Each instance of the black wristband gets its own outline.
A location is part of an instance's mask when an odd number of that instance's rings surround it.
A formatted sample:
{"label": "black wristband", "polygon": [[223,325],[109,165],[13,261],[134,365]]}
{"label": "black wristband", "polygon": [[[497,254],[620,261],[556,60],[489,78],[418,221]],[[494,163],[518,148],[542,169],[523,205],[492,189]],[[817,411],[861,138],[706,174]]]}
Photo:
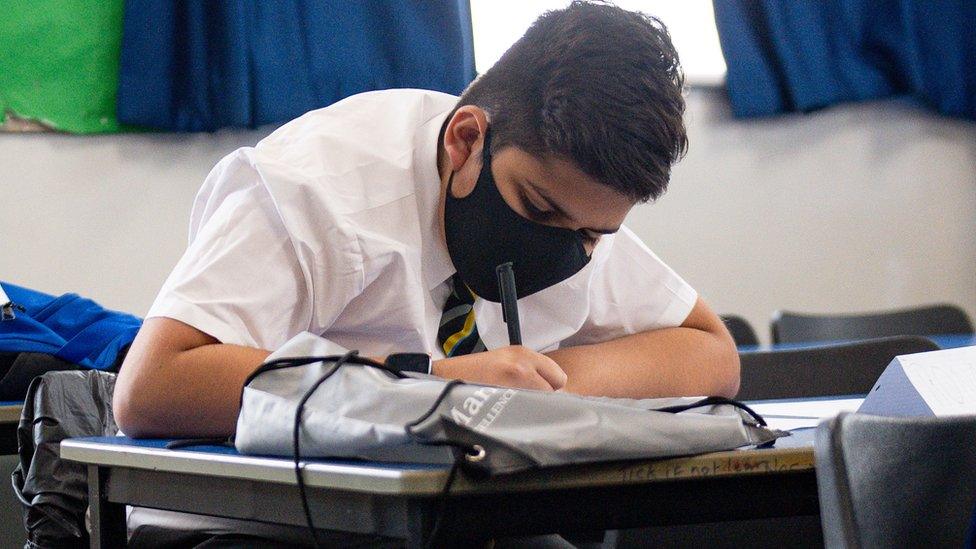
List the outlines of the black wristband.
{"label": "black wristband", "polygon": [[431,367],[432,361],[430,355],[422,353],[394,353],[387,356],[385,361],[385,365],[398,371],[405,372],[415,372],[427,374],[431,373]]}

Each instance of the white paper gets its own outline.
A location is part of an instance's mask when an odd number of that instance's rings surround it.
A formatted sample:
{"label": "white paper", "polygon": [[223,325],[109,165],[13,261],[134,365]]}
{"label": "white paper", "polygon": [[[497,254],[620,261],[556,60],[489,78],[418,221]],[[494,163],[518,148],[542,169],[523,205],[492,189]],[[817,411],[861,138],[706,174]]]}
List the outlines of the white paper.
{"label": "white paper", "polygon": [[0,285],[0,306],[7,305],[10,301],[6,294],[5,293],[2,287],[2,285]]}
{"label": "white paper", "polygon": [[748,403],[749,407],[761,415],[766,421],[770,428],[785,430],[814,427],[821,421],[835,416],[843,411],[856,411],[863,402],[863,398],[843,398],[841,399],[823,399],[796,401],[785,401]]}
{"label": "white paper", "polygon": [[899,360],[906,376],[936,416],[976,414],[976,346],[971,346],[899,356]]}

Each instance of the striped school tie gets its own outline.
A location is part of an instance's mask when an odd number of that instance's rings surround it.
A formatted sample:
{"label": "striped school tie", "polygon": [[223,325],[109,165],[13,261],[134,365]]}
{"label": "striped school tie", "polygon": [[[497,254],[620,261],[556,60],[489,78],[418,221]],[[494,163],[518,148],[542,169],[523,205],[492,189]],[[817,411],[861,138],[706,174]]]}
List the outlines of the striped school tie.
{"label": "striped school tie", "polygon": [[438,332],[438,341],[446,357],[457,356],[484,351],[485,347],[478,334],[473,307],[475,296],[463,282],[457,273],[451,279],[452,290],[447,299],[442,316]]}

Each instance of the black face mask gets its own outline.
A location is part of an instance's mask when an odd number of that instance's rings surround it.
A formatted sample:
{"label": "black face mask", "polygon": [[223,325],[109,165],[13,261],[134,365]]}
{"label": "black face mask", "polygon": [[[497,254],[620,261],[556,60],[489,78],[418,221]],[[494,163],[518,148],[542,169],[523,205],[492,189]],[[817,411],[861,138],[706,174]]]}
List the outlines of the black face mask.
{"label": "black face mask", "polygon": [[500,299],[495,266],[512,261],[518,298],[525,297],[567,279],[582,269],[590,261],[584,246],[584,236],[578,231],[539,224],[522,217],[507,204],[497,188],[491,171],[490,130],[484,137],[483,165],[474,190],[464,198],[454,198],[451,193],[453,174],[448,184],[445,205],[445,237],[450,256],[461,278],[478,297],[498,303]]}

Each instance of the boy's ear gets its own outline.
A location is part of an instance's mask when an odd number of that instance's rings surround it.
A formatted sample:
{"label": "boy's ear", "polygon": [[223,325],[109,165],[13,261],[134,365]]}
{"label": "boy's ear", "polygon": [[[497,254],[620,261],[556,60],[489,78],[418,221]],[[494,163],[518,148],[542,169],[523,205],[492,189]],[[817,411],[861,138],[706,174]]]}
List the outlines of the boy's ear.
{"label": "boy's ear", "polygon": [[480,157],[488,124],[486,112],[477,106],[466,105],[458,108],[452,116],[446,128],[443,140],[443,145],[450,161],[452,171],[459,171],[474,153],[476,159]]}

